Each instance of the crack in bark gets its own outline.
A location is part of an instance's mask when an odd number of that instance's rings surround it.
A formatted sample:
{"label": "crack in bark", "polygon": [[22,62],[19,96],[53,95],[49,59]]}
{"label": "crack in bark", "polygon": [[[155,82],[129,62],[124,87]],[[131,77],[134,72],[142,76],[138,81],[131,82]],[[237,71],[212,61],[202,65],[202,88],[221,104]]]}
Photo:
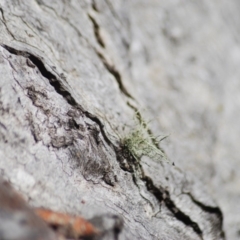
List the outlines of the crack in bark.
{"label": "crack in bark", "polygon": [[5,20],[4,12],[2,8],[0,8],[0,11],[2,16],[2,20],[1,20],[5,27],[7,31],[11,36],[14,40],[17,40],[14,35],[9,29],[6,23],[6,18]]}
{"label": "crack in bark", "polygon": [[92,9],[97,12],[99,12],[97,5],[95,1],[96,0],[92,0],[92,4],[90,5],[92,5]]}
{"label": "crack in bark", "polygon": [[89,14],[88,15],[88,16],[92,23],[93,24],[94,32],[95,37],[98,43],[101,47],[105,48],[105,44],[100,34],[100,28],[98,24],[94,18]]}
{"label": "crack in bark", "polygon": [[[126,146],[121,146],[120,149],[115,148],[115,151],[117,155],[117,159],[119,163],[122,170],[127,171],[132,173],[133,177],[133,181],[134,183],[137,187],[139,190],[139,187],[136,181],[136,176],[133,174],[137,173],[138,177],[145,183],[147,190],[155,196],[159,203],[160,205],[163,201],[167,207],[172,213],[175,217],[177,219],[183,223],[185,225],[192,228],[195,233],[202,239],[202,235],[203,235],[202,231],[196,222],[195,222],[187,215],[178,208],[177,207],[173,201],[171,200],[169,192],[165,190],[155,186],[151,178],[145,175],[140,163],[134,157],[129,151]],[[127,159],[128,167],[127,169],[124,164],[124,167],[123,165],[123,158]],[[136,170],[140,170],[140,175],[138,171]]]}
{"label": "crack in bark", "polygon": [[149,204],[152,208],[153,210],[154,208],[154,206],[152,202],[144,196],[142,195],[144,194],[141,194],[140,190],[141,192],[141,187],[139,186],[137,182],[137,178],[135,174],[132,174],[132,178],[134,183],[137,187],[139,191],[140,196],[147,202],[149,203]]}
{"label": "crack in bark", "polygon": [[[69,20],[63,17],[58,15],[54,9],[44,4],[43,5],[53,10],[57,16],[64,20],[65,21],[77,32],[78,36],[84,39],[100,59],[105,67],[116,80],[118,84],[120,90],[123,94],[132,99],[134,99],[131,95],[127,90],[123,84],[122,80],[121,75],[117,69],[106,61],[105,57],[94,47],[90,44],[89,40],[80,32],[78,28],[73,25]],[[105,47],[105,46],[104,42],[101,37],[99,33],[99,28],[100,28],[98,24],[94,18],[88,14],[88,16],[92,23],[93,23],[94,31],[96,39],[100,46],[102,46],[104,49]],[[95,10],[93,6],[91,7]]]}
{"label": "crack in bark", "polygon": [[[154,185],[152,179],[144,174],[144,172],[139,162],[139,161],[136,160],[125,146],[123,146],[119,149],[115,150],[117,154],[117,159],[119,163],[121,168],[125,171],[131,172],[133,176],[133,181],[135,185],[139,188],[139,187],[136,181],[136,177],[134,174],[138,172],[136,169],[140,170],[140,174],[138,174],[138,177],[144,182],[146,186],[148,191],[154,195],[160,204],[164,202],[167,207],[172,213],[175,217],[177,219],[187,226],[192,228],[195,233],[202,239],[202,231],[196,222],[195,222],[187,215],[178,208],[176,207],[175,203],[171,200],[169,192]],[[123,167],[123,159],[124,157],[127,161],[129,166],[126,169],[125,164]]]}
{"label": "crack in bark", "polygon": [[209,213],[211,213],[216,214],[221,221],[223,220],[223,216],[221,211],[219,207],[215,207],[206,205],[203,203],[197,200],[193,197],[191,193],[187,193],[187,194],[196,205],[197,205],[205,211]]}
{"label": "crack in bark", "polygon": [[[7,22],[4,16],[4,12],[2,8],[0,6],[0,11],[2,15],[2,19],[0,19],[0,21],[2,21],[7,31],[10,35],[15,41],[20,42],[26,44],[27,44],[32,47],[36,48],[36,47],[26,42],[16,38],[13,33],[14,32],[10,31],[9,26],[8,28]],[[13,14],[13,16],[17,17],[19,16],[17,16]]]}
{"label": "crack in bark", "polygon": [[[34,55],[26,51],[21,51],[11,47],[4,44],[0,44],[4,48],[12,54],[22,56],[30,60],[37,68],[42,75],[42,76],[46,78],[53,87],[57,93],[63,97],[67,102],[70,105],[77,111],[81,112],[85,116],[93,121],[99,128],[99,131],[88,131],[90,134],[90,141],[91,139],[95,140],[96,147],[92,147],[98,156],[99,155],[103,162],[94,161],[86,165],[90,165],[85,167],[88,174],[95,176],[96,174],[102,176],[103,181],[109,185],[114,186],[117,180],[115,176],[111,176],[110,167],[109,163],[105,161],[107,159],[103,150],[100,150],[104,147],[102,142],[97,135],[101,132],[101,135],[107,144],[114,150],[113,145],[106,135],[104,130],[104,126],[100,120],[95,116],[89,112],[83,109],[81,105],[77,103],[70,93],[66,89],[58,78],[53,74],[47,70],[43,62],[40,57]],[[73,144],[73,139],[67,139],[67,137],[61,136],[55,136],[54,133],[50,132],[51,138],[51,145],[56,148],[65,148]],[[41,93],[30,87],[28,87],[28,94],[33,103],[35,106],[44,110],[41,104],[37,102],[39,96],[45,97]],[[80,125],[73,121],[71,123],[75,129],[79,129]],[[79,157],[79,153],[73,154],[73,155],[77,160]],[[89,162],[89,156],[86,155],[86,161]],[[97,171],[93,169],[99,169],[99,166],[101,166],[101,171]],[[38,139],[33,136],[36,142]],[[46,116],[49,113],[45,111]]]}
{"label": "crack in bark", "polygon": [[134,173],[134,166],[138,165],[137,164],[137,161],[133,156],[129,150],[126,146],[120,144],[120,146],[118,147],[113,145],[116,154],[116,158],[119,163],[121,169],[128,172],[133,173]]}
{"label": "crack in bark", "polygon": [[69,104],[73,106],[77,106],[77,104],[75,100],[71,95],[65,88],[57,78],[57,77],[47,70],[44,64],[40,58],[30,53],[25,51],[21,51],[4,44],[0,44],[0,45],[12,54],[22,56],[31,60],[33,64],[35,64],[38,69],[42,75],[44,77],[49,80],[49,83],[54,87],[55,91],[59,94],[65,99],[66,99]]}
{"label": "crack in bark", "polygon": [[98,125],[105,141],[110,145],[112,144],[110,140],[107,137],[103,129],[105,127],[104,126],[98,118],[89,112],[83,109],[75,100],[62,84],[57,78],[57,77],[47,70],[44,64],[40,58],[28,52],[24,51],[17,50],[11,47],[4,44],[0,44],[0,45],[12,54],[19,55],[29,59],[34,63],[42,75],[44,77],[49,80],[49,83],[54,87],[55,91],[63,97],[71,106],[75,107],[81,111],[89,118]]}
{"label": "crack in bark", "polygon": [[204,211],[208,213],[217,215],[217,217],[219,220],[219,225],[220,223],[219,229],[221,229],[221,236],[224,240],[225,238],[225,233],[222,229],[223,225],[223,215],[221,209],[218,207],[209,206],[199,201],[190,193],[186,193],[197,206],[198,206]]}
{"label": "crack in bark", "polygon": [[96,53],[101,60],[106,69],[108,70],[111,75],[112,73],[112,75],[116,80],[118,84],[119,88],[123,94],[132,99],[134,99],[131,95],[127,90],[123,84],[122,80],[121,75],[117,69],[112,65],[107,62],[107,61],[101,53],[97,51]]}
{"label": "crack in bark", "polygon": [[202,231],[196,222],[195,222],[187,215],[178,208],[177,207],[173,201],[171,200],[170,195],[168,191],[155,186],[153,183],[152,179],[147,176],[143,176],[142,180],[145,181],[147,188],[149,191],[150,192],[158,199],[159,203],[164,202],[168,208],[176,218],[187,226],[192,228],[195,233],[202,239],[202,235],[203,235]]}

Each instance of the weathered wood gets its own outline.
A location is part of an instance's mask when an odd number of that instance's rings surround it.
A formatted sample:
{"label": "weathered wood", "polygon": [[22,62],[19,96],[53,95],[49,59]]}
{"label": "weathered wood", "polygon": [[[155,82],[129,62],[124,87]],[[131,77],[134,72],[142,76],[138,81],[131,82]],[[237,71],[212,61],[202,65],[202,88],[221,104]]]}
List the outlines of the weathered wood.
{"label": "weathered wood", "polygon": [[[222,132],[214,128],[220,109],[220,97],[213,91],[218,91],[214,84],[223,87],[215,78],[221,80],[222,58],[215,60],[218,56],[213,48],[216,40],[217,49],[224,50],[223,35],[229,33],[224,21],[220,16],[223,4],[216,8],[206,1],[195,3],[187,0],[181,6],[173,1],[41,1],[0,1],[0,168],[3,176],[16,186],[32,206],[49,208],[63,212],[81,215],[88,219],[93,219],[106,214],[113,214],[117,216],[112,235],[105,236],[105,239],[224,239],[223,222],[223,213],[207,191],[213,189],[225,210],[228,205],[220,200],[221,194],[214,185],[222,182],[217,174],[215,182],[209,171],[209,166],[216,172],[221,164],[216,160],[215,165],[209,161],[212,151],[207,148],[216,144],[216,135]],[[173,136],[163,145],[166,153],[176,166],[144,156],[140,160],[122,140],[140,126],[144,120],[154,119],[149,125],[149,136],[174,132]],[[217,26],[223,27],[224,33],[213,32],[214,42],[209,35]],[[230,228],[229,236],[234,239],[235,229]],[[199,178],[204,182],[211,182],[210,186],[204,187]],[[228,4],[229,9],[234,8],[235,0]],[[124,225],[118,225],[119,217],[123,219]],[[223,146],[223,139],[219,138],[219,147]],[[231,223],[228,216],[227,227]]]}

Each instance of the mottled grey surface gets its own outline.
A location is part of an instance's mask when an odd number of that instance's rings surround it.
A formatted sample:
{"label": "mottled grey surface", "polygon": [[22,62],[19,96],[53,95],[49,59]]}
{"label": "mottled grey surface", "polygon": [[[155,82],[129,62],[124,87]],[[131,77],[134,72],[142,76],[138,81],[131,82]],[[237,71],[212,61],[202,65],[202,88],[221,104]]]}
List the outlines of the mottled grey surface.
{"label": "mottled grey surface", "polygon": [[[118,239],[223,239],[221,209],[224,217],[224,229],[227,239],[238,239],[240,218],[239,197],[238,149],[239,115],[237,111],[239,87],[238,83],[240,55],[238,25],[238,12],[240,7],[237,1],[158,1],[33,1],[29,2],[0,0],[0,167],[2,174],[18,188],[33,206],[42,206],[69,213],[80,214],[87,218],[108,213],[121,215],[125,224]],[[161,143],[170,160],[175,162],[176,167],[163,163],[157,163],[146,157],[137,163],[120,143],[122,138],[136,126],[135,109],[147,120],[152,120],[149,124],[154,136],[170,134],[169,138]]]}

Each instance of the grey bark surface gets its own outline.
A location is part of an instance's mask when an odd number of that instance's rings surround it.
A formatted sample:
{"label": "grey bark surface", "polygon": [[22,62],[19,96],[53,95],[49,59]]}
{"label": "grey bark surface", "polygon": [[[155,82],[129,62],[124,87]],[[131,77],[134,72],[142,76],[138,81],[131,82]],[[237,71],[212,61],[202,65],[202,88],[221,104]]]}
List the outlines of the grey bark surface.
{"label": "grey bark surface", "polygon": [[[238,135],[240,114],[234,110],[239,106],[239,46],[238,13],[240,6],[238,1],[167,1],[112,1],[108,0],[86,1],[0,1],[0,173],[13,184],[33,207],[44,207],[59,211],[83,216],[88,219],[107,214],[113,214],[122,218],[123,224],[120,233],[108,238],[127,239],[239,239],[240,210],[238,205],[240,176],[236,166],[239,161]],[[146,156],[136,160],[122,140],[139,124],[141,119],[151,120],[148,125],[154,136],[168,134],[172,135],[166,140],[161,142],[161,146],[175,166],[163,161],[158,162]]]}

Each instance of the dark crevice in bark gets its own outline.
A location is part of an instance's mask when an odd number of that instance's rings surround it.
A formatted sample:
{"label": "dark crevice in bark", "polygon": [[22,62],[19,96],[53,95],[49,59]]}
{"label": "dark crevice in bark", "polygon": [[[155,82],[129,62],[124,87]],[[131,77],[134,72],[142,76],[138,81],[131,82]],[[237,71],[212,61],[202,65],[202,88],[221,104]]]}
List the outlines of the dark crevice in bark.
{"label": "dark crevice in bark", "polygon": [[175,204],[171,199],[168,191],[165,190],[155,186],[153,183],[152,179],[147,176],[144,176],[142,180],[145,181],[147,188],[158,200],[160,203],[162,202],[166,203],[165,204],[172,213],[176,218],[187,226],[192,228],[195,233],[201,238],[202,238],[202,231],[196,222],[195,222],[187,215],[177,208]]}
{"label": "dark crevice in bark", "polygon": [[51,73],[51,72],[47,70],[44,64],[40,58],[28,52],[24,51],[17,50],[11,47],[4,44],[1,44],[2,48],[3,47],[12,54],[19,55],[27,58],[32,61],[33,65],[34,63],[42,75],[44,77],[48,79],[50,84],[54,87],[55,91],[63,97],[69,104],[73,106],[77,106],[77,104],[75,100],[71,95],[58,80],[56,76]]}
{"label": "dark crevice in bark", "polygon": [[134,158],[134,157],[131,153],[126,146],[120,146],[120,148],[119,149],[115,147],[115,151],[117,155],[117,159],[119,163],[122,170],[127,171],[132,173],[133,181],[135,185],[139,188],[138,183],[137,183],[135,174],[145,183],[147,190],[155,196],[158,201],[160,205],[164,202],[166,206],[172,213],[175,217],[177,219],[187,226],[192,228],[195,233],[202,239],[202,235],[203,235],[202,231],[196,222],[195,222],[187,215],[178,208],[177,207],[173,201],[171,200],[169,192],[164,189],[160,187],[156,187],[153,183],[152,179],[144,174],[144,172],[138,160]]}
{"label": "dark crevice in bark", "polygon": [[96,39],[98,43],[101,47],[105,48],[105,45],[103,40],[100,34],[100,28],[98,24],[94,18],[90,15],[88,13],[88,16],[92,23],[94,28],[94,34]]}
{"label": "dark crevice in bark", "polygon": [[[153,210],[154,208],[154,204],[147,198],[141,193],[141,186],[138,185],[138,179],[136,175],[136,174],[133,173],[132,176],[133,183],[135,184],[135,187],[136,185],[139,191],[140,196],[147,202],[148,202],[148,203],[152,208]],[[142,180],[141,177],[140,180]]]}
{"label": "dark crevice in bark", "polygon": [[101,133],[104,139],[108,145],[112,147],[113,145],[111,141],[110,141],[106,135],[105,131],[104,130],[104,126],[100,120],[98,119],[100,118],[98,118],[89,112],[84,110],[81,107],[81,110],[85,115],[87,117],[97,124],[99,127]]}
{"label": "dark crevice in bark", "polygon": [[189,195],[189,196],[194,203],[200,207],[205,211],[209,213],[217,214],[218,218],[222,221],[223,220],[223,216],[221,211],[219,207],[208,206],[201,202],[195,199],[192,195],[193,194],[188,193],[187,195]]}
{"label": "dark crevice in bark", "polygon": [[3,23],[6,22],[4,15],[3,9],[1,8],[0,7],[0,11],[2,15]]}
{"label": "dark crevice in bark", "polygon": [[70,120],[69,118],[68,125],[71,129],[74,129],[79,130],[80,128],[79,124],[77,124],[75,120],[73,119],[75,118],[71,118]]}
{"label": "dark crevice in bark", "polygon": [[25,51],[21,51],[13,48],[4,44],[1,44],[2,48],[3,47],[12,54],[19,55],[27,58],[31,60],[36,66],[39,70],[43,77],[47,78],[48,79],[50,84],[54,87],[55,91],[59,94],[72,106],[80,110],[85,116],[89,118],[99,126],[102,135],[105,141],[111,146],[113,146],[111,142],[107,137],[103,129],[105,127],[104,126],[98,118],[92,114],[82,108],[65,88],[62,84],[57,78],[57,77],[47,70],[42,60],[38,57],[37,57],[30,53]]}
{"label": "dark crevice in bark", "polygon": [[[49,83],[54,87],[55,91],[63,97],[69,104],[82,112],[86,117],[90,119],[98,125],[101,133],[106,143],[115,150],[116,150],[116,148],[113,144],[108,138],[104,130],[104,126],[100,120],[95,116],[89,112],[83,109],[75,100],[62,84],[57,78],[54,74],[47,70],[42,60],[38,57],[28,52],[19,50],[16,49],[11,47],[4,44],[1,44],[2,48],[3,47],[12,54],[22,56],[30,60],[38,69],[42,75],[44,77],[49,80]],[[33,104],[35,104],[36,96],[34,89],[28,89],[28,93],[33,102]],[[75,127],[78,128],[77,124]],[[55,141],[54,144],[55,142],[57,143],[59,141]],[[61,146],[65,144],[60,144]],[[57,145],[53,144],[54,146]]]}
{"label": "dark crevice in bark", "polygon": [[[54,88],[56,92],[60,95],[73,107],[74,111],[79,112],[84,115],[91,120],[99,127],[99,131],[94,125],[94,131],[89,131],[90,134],[95,141],[96,146],[100,145],[100,139],[98,135],[100,133],[107,144],[114,150],[114,146],[108,138],[104,130],[104,126],[100,120],[95,116],[82,108],[65,88],[61,82],[62,81],[49,71],[46,68],[42,60],[38,57],[28,52],[24,51],[17,50],[13,48],[3,44],[0,45],[11,53],[17,55],[22,56],[26,58],[30,61],[36,66],[43,77],[45,77]],[[97,173],[102,175],[102,179],[107,185],[114,186],[117,179],[111,176],[106,168],[106,164],[103,164],[103,169],[99,170],[99,166],[93,162],[91,166],[92,170],[87,173],[93,175]],[[51,146],[55,148],[68,148],[74,144],[74,140],[72,137],[64,136],[56,136],[51,134]],[[47,98],[43,94],[43,93],[35,90],[34,87],[28,87],[27,92],[28,96],[32,101],[35,106],[43,111],[45,115],[49,115],[49,110],[47,109],[38,102],[38,98],[41,97]],[[69,123],[74,129],[78,129],[81,127],[75,122],[73,121]],[[38,141],[39,139],[33,134],[34,140]],[[102,152],[97,147],[98,151],[97,154],[100,154],[99,151]],[[34,133],[34,128],[32,128],[33,133]]]}
{"label": "dark crevice in bark", "polygon": [[118,84],[119,88],[123,94],[124,94],[128,97],[132,99],[133,99],[133,98],[130,93],[129,93],[125,87],[122,82],[121,74],[119,72],[114,66],[109,64],[102,54],[100,52],[96,52],[98,56],[101,60],[106,69],[111,73],[116,80]]}
{"label": "dark crevice in bark", "polygon": [[202,238],[202,231],[196,222],[195,222],[187,215],[178,208],[177,207],[173,201],[171,200],[169,192],[164,189],[160,187],[156,187],[153,183],[152,179],[144,174],[144,172],[138,160],[134,158],[134,157],[131,153],[126,146],[121,146],[118,150],[115,146],[115,151],[117,155],[117,159],[119,163],[122,170],[127,171],[132,173],[133,177],[133,181],[135,185],[139,188],[138,184],[137,183],[135,174],[137,174],[140,179],[144,182],[146,186],[148,191],[154,195],[160,204],[164,202],[166,206],[172,213],[176,218],[177,219],[187,226],[192,228],[195,233],[201,238]]}
{"label": "dark crevice in bark", "polygon": [[[90,44],[87,38],[83,36],[81,32],[67,19],[61,16],[61,18],[67,22],[77,33],[80,36],[78,37],[82,37],[89,45],[89,47],[93,49],[96,54],[101,60],[106,69],[111,73],[116,80],[118,84],[119,88],[123,94],[132,99],[134,98],[130,94],[125,87],[122,82],[121,75],[117,69],[113,66],[107,62],[103,55],[94,47]],[[105,45],[100,35],[99,30],[99,26],[94,18],[88,14],[88,16],[92,22],[93,23],[95,36],[97,40],[98,43],[104,48],[105,48]],[[94,0],[93,3],[94,7],[95,6],[94,4]],[[92,6],[94,10],[96,9]],[[51,8],[48,6],[47,6],[47,7]]]}
{"label": "dark crevice in bark", "polygon": [[221,229],[221,236],[224,240],[225,238],[225,234],[222,227],[223,227],[223,215],[221,209],[218,207],[209,206],[199,201],[195,198],[194,197],[191,193],[187,193],[187,194],[195,204],[201,208],[203,210],[208,213],[217,215],[217,217],[219,220],[219,229]]}
{"label": "dark crevice in bark", "polygon": [[128,172],[133,173],[134,171],[134,166],[138,165],[137,164],[137,161],[133,156],[129,150],[126,146],[120,144],[120,147],[114,146],[114,148],[116,155],[117,160],[119,163],[121,169]]}
{"label": "dark crevice in bark", "polygon": [[95,1],[96,0],[92,0],[92,6],[93,10],[96,10],[94,11],[99,12],[97,5]]}
{"label": "dark crevice in bark", "polygon": [[147,188],[149,191],[150,192],[157,198],[160,203],[161,205],[161,203],[164,199],[164,194],[162,189],[161,191],[159,187],[158,189],[153,183],[152,179],[150,177],[144,176],[143,179],[145,183]]}

